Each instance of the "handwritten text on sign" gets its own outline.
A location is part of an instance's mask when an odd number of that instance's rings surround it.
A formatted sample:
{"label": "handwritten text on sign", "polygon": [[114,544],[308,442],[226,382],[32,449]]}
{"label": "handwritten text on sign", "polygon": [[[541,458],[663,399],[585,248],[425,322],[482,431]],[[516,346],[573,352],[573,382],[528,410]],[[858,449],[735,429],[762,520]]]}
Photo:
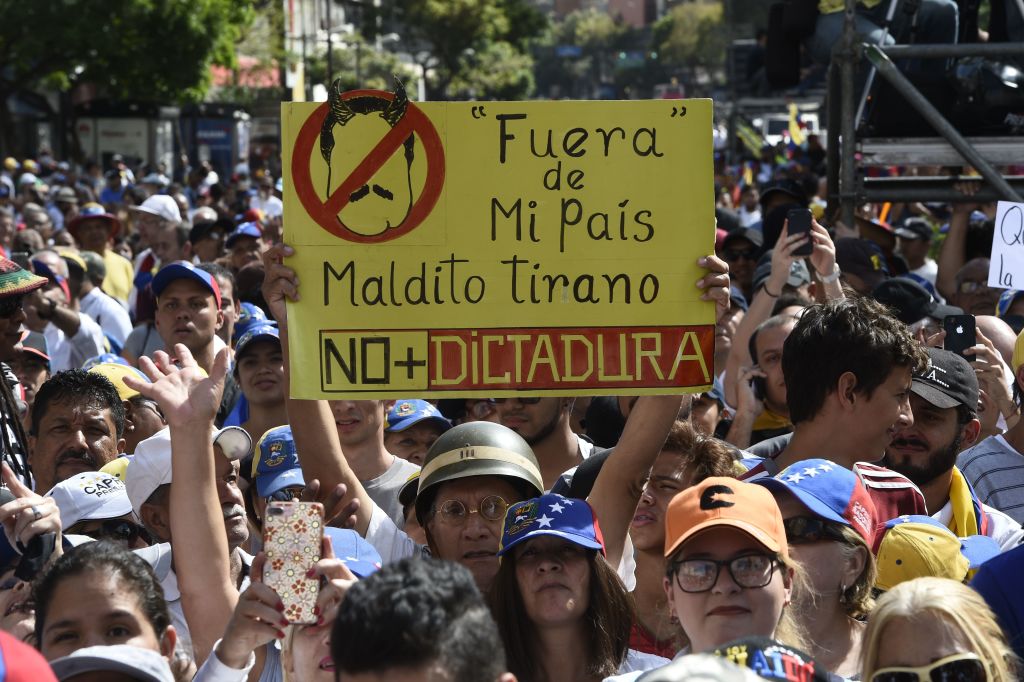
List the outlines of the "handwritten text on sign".
{"label": "handwritten text on sign", "polygon": [[1024,204],[1000,201],[997,207],[988,282],[989,287],[1009,289],[1024,289]]}
{"label": "handwritten text on sign", "polygon": [[613,102],[407,103],[400,92],[360,91],[344,94],[325,104],[285,104],[283,110],[286,155],[285,238],[297,251],[288,263],[298,271],[304,297],[289,308],[292,385],[296,397],[385,397],[635,394],[700,390],[712,383],[713,305],[699,300],[697,258],[714,250],[710,101]]}

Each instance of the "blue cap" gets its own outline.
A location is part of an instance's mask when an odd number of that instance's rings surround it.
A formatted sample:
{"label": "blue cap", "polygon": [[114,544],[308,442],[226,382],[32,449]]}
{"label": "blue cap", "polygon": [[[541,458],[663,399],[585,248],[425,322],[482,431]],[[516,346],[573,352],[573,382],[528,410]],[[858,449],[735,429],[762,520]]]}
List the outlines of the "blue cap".
{"label": "blue cap", "polygon": [[605,554],[604,540],[596,517],[590,505],[584,500],[567,498],[557,494],[547,494],[540,497],[514,504],[507,510],[503,527],[501,543],[497,555],[501,556],[520,543],[538,536],[546,535],[555,536],[582,547],[597,550]]}
{"label": "blue cap", "polygon": [[330,538],[334,554],[355,575],[362,580],[377,571],[381,567],[382,561],[381,557],[377,550],[354,530],[325,526],[325,535]]}
{"label": "blue cap", "polygon": [[152,288],[154,295],[158,298],[170,283],[178,279],[191,279],[200,283],[213,294],[219,310],[221,306],[221,292],[215,278],[210,274],[187,261],[182,260],[170,263],[162,267],[152,280]]}
{"label": "blue cap", "polygon": [[247,331],[250,326],[261,323],[276,324],[276,322],[268,319],[266,313],[258,306],[249,302],[241,302],[238,311],[238,316],[233,331],[233,340],[236,341]]}
{"label": "blue cap", "polygon": [[1024,291],[1008,289],[1003,292],[998,299],[996,313],[998,317],[1005,317],[1009,309],[1018,298],[1022,295],[1024,295]]}
{"label": "blue cap", "polygon": [[257,494],[261,497],[267,497],[282,489],[293,486],[304,486],[305,482],[303,476],[290,426],[280,426],[268,430],[259,440],[253,460],[251,474],[256,486]]}
{"label": "blue cap", "polygon": [[0,198],[9,198],[10,194],[10,190],[8,186],[4,185],[0,185]]}
{"label": "blue cap", "polygon": [[[958,538],[961,546],[961,554],[969,561],[971,570],[979,568],[982,564],[1000,554],[1002,550],[998,543],[994,539],[984,535],[977,534],[972,536]],[[886,530],[902,524],[911,523],[926,525],[935,528],[937,532],[944,532],[950,535],[955,535],[949,528],[935,518],[925,515],[903,515],[887,521],[884,525]]]}
{"label": "blue cap", "polygon": [[256,222],[246,222],[237,226],[233,232],[228,236],[225,242],[225,247],[230,249],[237,240],[243,237],[249,237],[257,239],[262,238],[262,230]]}
{"label": "blue cap", "polygon": [[[112,363],[122,365],[128,367],[133,367],[126,359],[119,355],[112,353],[105,353],[100,355],[92,357],[86,360],[81,367],[84,371],[88,371],[98,365]],[[148,383],[149,379],[143,375],[143,376]]]}
{"label": "blue cap", "polygon": [[397,401],[387,415],[387,419],[385,431],[391,433],[401,432],[416,424],[423,422],[433,423],[440,427],[442,433],[451,428],[451,424],[434,405],[426,401],[417,399],[402,399]]}
{"label": "blue cap", "polygon": [[873,546],[876,530],[875,507],[865,487],[854,472],[828,460],[820,459],[809,459],[794,463],[772,478],[762,478],[749,482],[769,488],[773,495],[784,489],[790,492],[814,514],[824,519],[850,527],[863,537],[869,547]]}
{"label": "blue cap", "polygon": [[280,346],[280,330],[273,324],[264,323],[250,327],[237,341],[235,349],[235,358],[236,362],[242,355],[247,347],[258,340],[271,338],[276,340]]}

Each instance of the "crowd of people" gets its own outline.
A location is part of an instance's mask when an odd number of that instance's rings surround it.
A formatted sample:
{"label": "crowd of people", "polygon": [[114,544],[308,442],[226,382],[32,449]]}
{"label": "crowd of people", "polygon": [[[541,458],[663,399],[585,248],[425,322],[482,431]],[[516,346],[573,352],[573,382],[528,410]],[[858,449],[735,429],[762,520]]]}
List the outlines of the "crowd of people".
{"label": "crowd of people", "polygon": [[[0,185],[0,445],[6,494],[0,498],[0,657],[10,679],[257,680],[360,680],[561,681],[719,679],[1003,682],[1021,677],[1024,607],[1013,582],[1024,566],[1024,421],[1020,417],[1024,372],[1024,292],[990,289],[984,252],[993,206],[865,206],[854,226],[825,218],[818,179],[797,164],[759,167],[760,183],[720,179],[716,252],[700,258],[699,296],[716,304],[714,386],[696,395],[310,401],[289,398],[287,301],[301,293],[283,228],[280,178],[240,165],[229,179],[201,166],[175,184],[157,169],[59,163],[48,157],[4,161]],[[294,500],[320,503],[325,524],[300,576],[281,594],[264,579],[285,566],[265,533],[274,509]],[[978,342],[961,353],[945,349],[944,317],[973,314]],[[810,206],[816,215],[809,232],[789,234],[788,211]],[[296,617],[290,600],[315,584],[313,618]]]}

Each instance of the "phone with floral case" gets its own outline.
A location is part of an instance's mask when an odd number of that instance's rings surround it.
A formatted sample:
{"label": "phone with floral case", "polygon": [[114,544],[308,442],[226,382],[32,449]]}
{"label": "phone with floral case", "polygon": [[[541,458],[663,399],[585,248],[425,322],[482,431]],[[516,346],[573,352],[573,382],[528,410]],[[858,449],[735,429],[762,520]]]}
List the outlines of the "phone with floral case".
{"label": "phone with floral case", "polygon": [[284,617],[291,623],[314,623],[317,619],[314,614],[320,583],[318,577],[308,578],[306,573],[320,559],[324,522],[324,509],[320,503],[291,501],[287,502],[273,501],[268,504],[264,520],[263,550],[266,555],[263,578],[263,582],[275,590],[285,606]]}

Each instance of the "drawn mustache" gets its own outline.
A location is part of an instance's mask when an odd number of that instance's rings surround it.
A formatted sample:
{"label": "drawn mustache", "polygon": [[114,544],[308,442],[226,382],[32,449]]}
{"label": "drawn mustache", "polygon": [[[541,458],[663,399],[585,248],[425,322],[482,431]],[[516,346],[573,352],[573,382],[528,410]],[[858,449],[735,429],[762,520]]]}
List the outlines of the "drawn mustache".
{"label": "drawn mustache", "polygon": [[[349,199],[351,204],[352,203],[359,201],[367,196],[371,191],[371,186],[367,185],[363,185],[362,187],[351,193]],[[380,197],[390,201],[394,200],[393,193],[377,184],[372,184],[372,192]]]}

